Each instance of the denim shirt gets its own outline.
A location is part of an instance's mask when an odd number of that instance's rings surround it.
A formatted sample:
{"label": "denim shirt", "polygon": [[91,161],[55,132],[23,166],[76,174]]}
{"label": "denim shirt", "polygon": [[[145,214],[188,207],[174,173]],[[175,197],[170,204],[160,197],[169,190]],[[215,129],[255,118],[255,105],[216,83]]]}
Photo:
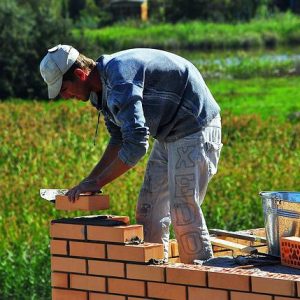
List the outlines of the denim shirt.
{"label": "denim shirt", "polygon": [[209,123],[213,118],[219,114],[220,109],[206,85],[201,75],[195,66],[185,59],[174,54],[160,50],[140,48],[122,51],[111,55],[103,55],[97,61],[97,66],[102,82],[102,99],[98,108],[103,113],[106,126],[111,136],[110,144],[117,145],[122,145],[118,155],[125,164],[132,166],[136,164],[143,155],[147,152],[149,135],[160,141],[171,142],[198,131]]}

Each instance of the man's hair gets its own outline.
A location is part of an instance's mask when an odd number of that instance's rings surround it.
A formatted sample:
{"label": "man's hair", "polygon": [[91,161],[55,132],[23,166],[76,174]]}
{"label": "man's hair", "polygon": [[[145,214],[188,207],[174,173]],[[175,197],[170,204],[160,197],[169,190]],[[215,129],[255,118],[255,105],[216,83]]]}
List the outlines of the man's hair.
{"label": "man's hair", "polygon": [[94,60],[87,57],[80,53],[78,57],[74,63],[71,67],[63,76],[63,81],[68,80],[68,81],[72,81],[75,80],[74,70],[77,68],[78,68],[91,71],[96,65],[95,61]]}

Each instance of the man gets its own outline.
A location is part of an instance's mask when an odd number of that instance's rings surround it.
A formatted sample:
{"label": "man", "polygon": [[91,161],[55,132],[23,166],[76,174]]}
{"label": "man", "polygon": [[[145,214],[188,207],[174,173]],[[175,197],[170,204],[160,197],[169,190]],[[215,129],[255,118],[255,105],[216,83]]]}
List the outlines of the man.
{"label": "man", "polygon": [[221,149],[221,128],[220,109],[195,66],[183,58],[167,52],[151,49],[132,49],[109,55],[103,55],[95,62],[81,54],[73,47],[66,45],[59,45],[49,50],[40,65],[41,74],[48,86],[49,98],[61,97],[66,99],[73,98],[84,101],[89,101],[104,115],[106,126],[111,136],[108,146],[101,159],[88,176],[76,186],[69,190],[68,194],[70,201],[75,201],[81,193],[95,192],[133,167],[147,151],[149,135],[154,136],[155,142],[147,166],[144,182],[138,199],[136,215],[137,222],[144,225],[145,242],[164,243],[165,256],[167,260],[168,254],[169,228],[171,220],[179,246],[180,260],[185,263],[193,263],[193,260],[206,260],[213,256],[207,228],[200,206],[206,193],[208,182],[216,172]]}

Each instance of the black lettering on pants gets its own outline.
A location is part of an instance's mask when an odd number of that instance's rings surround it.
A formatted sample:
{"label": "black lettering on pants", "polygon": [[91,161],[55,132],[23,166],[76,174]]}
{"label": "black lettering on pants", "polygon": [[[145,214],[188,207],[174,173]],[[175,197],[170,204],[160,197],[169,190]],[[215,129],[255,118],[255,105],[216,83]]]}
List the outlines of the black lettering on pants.
{"label": "black lettering on pants", "polygon": [[191,174],[187,175],[176,175],[175,178],[175,186],[176,184],[175,197],[193,196],[194,192],[195,184],[195,176],[194,174]]}

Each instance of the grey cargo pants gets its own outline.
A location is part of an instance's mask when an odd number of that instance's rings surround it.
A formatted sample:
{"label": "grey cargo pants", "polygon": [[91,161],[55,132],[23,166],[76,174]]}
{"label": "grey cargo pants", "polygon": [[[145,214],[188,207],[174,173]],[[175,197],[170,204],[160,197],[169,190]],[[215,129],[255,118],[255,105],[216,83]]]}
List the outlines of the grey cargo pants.
{"label": "grey cargo pants", "polygon": [[155,141],[147,166],[143,185],[141,189],[137,205],[136,215],[137,223],[144,225],[144,234],[146,242],[164,243],[165,260],[168,256],[169,228],[172,221],[172,223],[178,243],[181,262],[186,263],[193,263],[194,260],[205,260],[211,258],[213,254],[208,231],[204,217],[201,209],[201,205],[204,199],[209,181],[216,172],[222,146],[221,139],[221,119],[218,115],[209,125],[202,130],[173,142],[165,143]]}

